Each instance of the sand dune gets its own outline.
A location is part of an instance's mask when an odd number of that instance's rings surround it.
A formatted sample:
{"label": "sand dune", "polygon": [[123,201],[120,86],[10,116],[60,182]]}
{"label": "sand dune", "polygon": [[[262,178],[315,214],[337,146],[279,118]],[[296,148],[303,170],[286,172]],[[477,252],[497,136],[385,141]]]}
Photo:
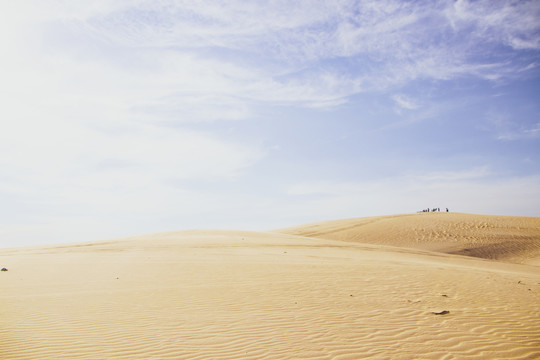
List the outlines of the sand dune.
{"label": "sand dune", "polygon": [[283,229],[278,231],[290,234],[327,239],[414,248],[511,262],[540,264],[540,217],[522,217],[500,216],[436,212],[437,213],[423,213],[339,220],[322,222]]}
{"label": "sand dune", "polygon": [[[192,231],[164,233],[100,242],[43,247],[0,250],[0,266],[10,270],[0,274],[0,359],[540,359],[540,267],[434,252],[428,245],[416,246],[423,221],[427,238],[439,239],[433,249],[442,250],[439,233],[465,234],[467,226],[484,245],[491,237],[480,235],[483,222],[501,227],[500,233],[519,235],[522,228],[528,226],[533,234],[538,231],[538,219],[523,219],[518,233],[497,220],[485,218],[479,223],[457,222],[454,230],[442,213],[431,217],[416,215],[346,221],[371,230],[358,238],[335,240],[325,238],[333,231],[344,237],[347,231],[329,223],[313,224],[309,227],[327,234],[318,238],[272,232],[214,231]],[[416,226],[401,231],[411,237],[391,240],[401,226],[416,221]],[[531,254],[519,250],[520,258],[533,259],[537,250],[532,246]],[[377,235],[374,226],[382,222],[378,229],[392,231],[394,235]],[[385,245],[370,239],[367,233],[384,240]],[[466,219],[466,215],[452,214],[453,219]]]}

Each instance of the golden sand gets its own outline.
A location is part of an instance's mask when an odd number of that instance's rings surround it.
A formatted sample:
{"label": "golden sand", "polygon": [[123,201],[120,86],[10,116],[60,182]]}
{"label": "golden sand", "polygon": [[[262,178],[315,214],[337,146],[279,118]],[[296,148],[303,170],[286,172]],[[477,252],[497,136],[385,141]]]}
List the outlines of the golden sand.
{"label": "golden sand", "polygon": [[0,359],[540,359],[540,269],[539,265],[540,218],[498,217],[465,214],[427,213],[373,218],[354,219],[306,225],[272,232],[202,231],[171,232],[109,241],[57,246],[0,250],[0,266],[10,270],[0,274]]}

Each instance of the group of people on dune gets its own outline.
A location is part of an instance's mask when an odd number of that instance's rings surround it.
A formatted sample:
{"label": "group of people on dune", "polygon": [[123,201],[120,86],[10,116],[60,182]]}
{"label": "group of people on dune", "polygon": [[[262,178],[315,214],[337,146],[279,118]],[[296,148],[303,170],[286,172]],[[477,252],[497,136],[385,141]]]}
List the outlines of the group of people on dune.
{"label": "group of people on dune", "polygon": [[[440,212],[440,208],[431,208],[433,209],[428,208],[427,209],[423,209],[422,212]],[[446,208],[446,212],[449,212],[449,210],[450,209]]]}

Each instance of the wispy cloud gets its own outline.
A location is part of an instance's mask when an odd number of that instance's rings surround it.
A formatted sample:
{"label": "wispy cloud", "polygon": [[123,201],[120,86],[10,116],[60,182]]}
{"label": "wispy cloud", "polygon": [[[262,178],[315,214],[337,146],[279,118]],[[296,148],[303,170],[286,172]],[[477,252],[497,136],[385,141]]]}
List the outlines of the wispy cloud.
{"label": "wispy cloud", "polygon": [[[354,182],[338,183],[331,181],[318,181],[293,184],[287,190],[287,194],[295,196],[316,195],[334,195],[361,192],[368,192],[374,187],[383,186],[381,187],[395,188],[394,191],[400,191],[403,186],[410,186],[414,184],[419,187],[429,188],[430,184],[435,185],[454,184],[461,181],[484,179],[491,174],[487,166],[468,169],[437,172],[429,172],[417,174],[404,174],[388,179],[380,179],[375,182]],[[383,192],[376,192],[380,197]]]}
{"label": "wispy cloud", "polygon": [[413,100],[407,96],[402,94],[397,94],[392,97],[393,99],[399,107],[405,109],[410,110],[414,110],[419,108],[419,105]]}
{"label": "wispy cloud", "polygon": [[[251,100],[284,103],[303,106],[335,106],[343,103],[353,94],[372,89],[386,89],[417,78],[444,80],[466,76],[495,80],[515,75],[519,66],[522,70],[531,64],[508,62],[508,56],[517,57],[516,50],[538,48],[538,7],[533,1],[520,5],[509,5],[504,2],[464,2],[432,4],[391,1],[354,1],[322,2],[315,6],[303,1],[258,4],[209,2],[127,2],[111,3],[103,0],[94,6],[74,7],[54,6],[33,4],[44,12],[39,30],[44,34],[41,40],[52,42],[55,58],[66,60],[101,52],[101,58],[87,58],[104,66],[118,66],[142,74],[138,88],[153,88],[150,78],[162,80],[169,97],[186,89],[212,91],[222,105],[230,100],[233,108],[243,99],[243,108]],[[512,48],[499,57],[484,56],[504,46]],[[108,49],[121,49],[129,58]],[[346,67],[339,59],[348,58]],[[239,118],[240,113],[225,118]],[[212,102],[205,102],[205,106],[212,106]],[[183,99],[176,97],[175,104]]]}
{"label": "wispy cloud", "polygon": [[528,118],[520,118],[524,115],[520,114],[516,115],[512,113],[508,109],[492,108],[485,111],[485,125],[483,126],[483,130],[489,133],[498,140],[507,141],[514,141],[528,139],[540,138],[540,122],[534,122],[538,116],[532,119]]}
{"label": "wispy cloud", "polygon": [[466,28],[470,31],[473,38],[480,38],[487,42],[498,43],[502,43],[517,50],[524,49],[540,49],[540,36],[538,33],[538,19],[540,16],[540,5],[534,1],[515,2],[501,1],[469,1],[459,0],[445,11],[454,29],[458,30],[462,28]]}
{"label": "wispy cloud", "polygon": [[507,140],[511,141],[512,140],[529,139],[540,138],[540,123],[538,123],[529,128],[524,128],[522,127],[518,129],[503,131],[498,134],[497,139],[502,140]]}

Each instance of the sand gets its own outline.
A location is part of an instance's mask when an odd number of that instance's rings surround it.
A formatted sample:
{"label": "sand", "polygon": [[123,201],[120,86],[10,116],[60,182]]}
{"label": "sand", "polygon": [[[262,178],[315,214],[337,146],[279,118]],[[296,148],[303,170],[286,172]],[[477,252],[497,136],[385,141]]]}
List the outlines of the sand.
{"label": "sand", "polygon": [[440,213],[357,219],[320,223],[267,232],[223,231],[187,231],[156,234],[99,242],[0,250],[0,266],[10,270],[0,273],[0,359],[540,359],[540,268],[537,264],[540,218],[501,217]]}
{"label": "sand", "polygon": [[521,217],[478,215],[455,213],[434,213],[407,214],[399,215],[339,220],[322,222],[298,226],[279,230],[281,232],[304,236],[345,241],[396,246],[428,250],[452,254],[457,254],[489,259],[520,263],[530,263],[540,265],[540,217]]}

